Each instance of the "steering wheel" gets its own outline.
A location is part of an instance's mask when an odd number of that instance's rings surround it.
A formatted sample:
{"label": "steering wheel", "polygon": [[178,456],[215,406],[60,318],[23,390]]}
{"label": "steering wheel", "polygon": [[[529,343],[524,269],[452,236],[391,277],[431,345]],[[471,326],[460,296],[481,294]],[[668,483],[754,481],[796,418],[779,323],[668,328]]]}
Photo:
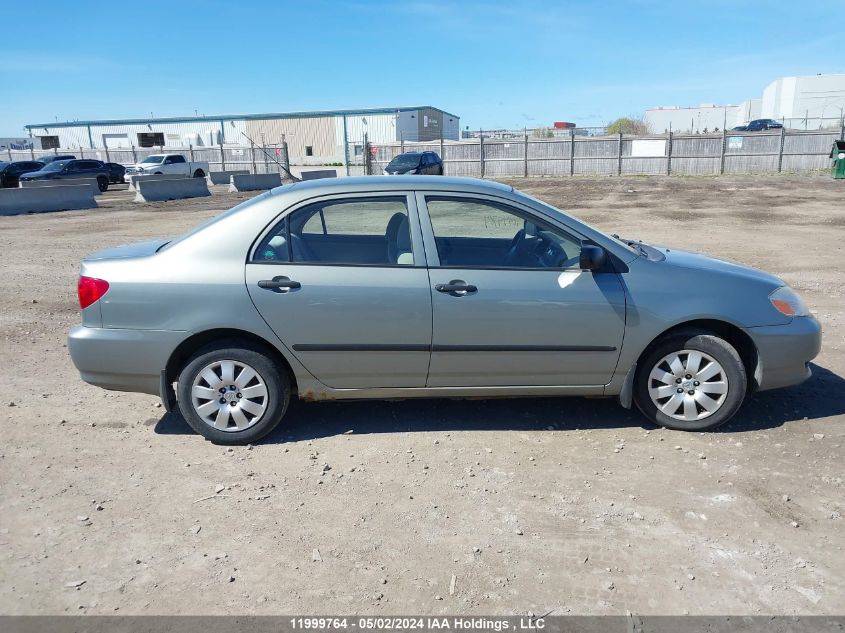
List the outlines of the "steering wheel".
{"label": "steering wheel", "polygon": [[526,238],[526,232],[524,229],[520,229],[513,237],[509,248],[503,263],[507,266],[512,266],[519,265],[521,256]]}

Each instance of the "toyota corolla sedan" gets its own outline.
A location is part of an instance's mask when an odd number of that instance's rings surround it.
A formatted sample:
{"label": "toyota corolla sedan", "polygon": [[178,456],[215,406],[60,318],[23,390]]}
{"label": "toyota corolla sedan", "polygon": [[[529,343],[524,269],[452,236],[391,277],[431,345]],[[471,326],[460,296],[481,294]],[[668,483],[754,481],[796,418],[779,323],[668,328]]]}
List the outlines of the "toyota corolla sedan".
{"label": "toyota corolla sedan", "polygon": [[623,407],[636,405],[649,421],[677,430],[710,430],[732,418],[750,392],[798,384],[810,375],[809,361],[820,351],[821,329],[796,292],[775,276],[735,263],[607,235],[565,213],[502,184],[472,179],[398,176],[318,180],[279,187],[235,207],[180,238],[125,245],[91,255],[82,262],[78,288],[82,322],[69,333],[69,352],[84,381],[105,389],[159,394],[167,410],[178,409],[193,429],[215,443],[236,444],[257,441],[280,423],[293,396],[308,400],[548,396],[616,396]]}

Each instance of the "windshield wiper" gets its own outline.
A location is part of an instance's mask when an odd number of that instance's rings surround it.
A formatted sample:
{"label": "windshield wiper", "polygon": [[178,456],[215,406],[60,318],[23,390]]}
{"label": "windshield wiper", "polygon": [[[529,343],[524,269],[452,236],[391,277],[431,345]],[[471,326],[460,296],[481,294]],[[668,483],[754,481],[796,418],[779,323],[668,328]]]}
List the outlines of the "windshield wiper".
{"label": "windshield wiper", "polygon": [[647,252],[645,249],[641,240],[633,240],[622,238],[617,234],[612,234],[613,237],[632,247],[634,247],[643,255],[648,256]]}

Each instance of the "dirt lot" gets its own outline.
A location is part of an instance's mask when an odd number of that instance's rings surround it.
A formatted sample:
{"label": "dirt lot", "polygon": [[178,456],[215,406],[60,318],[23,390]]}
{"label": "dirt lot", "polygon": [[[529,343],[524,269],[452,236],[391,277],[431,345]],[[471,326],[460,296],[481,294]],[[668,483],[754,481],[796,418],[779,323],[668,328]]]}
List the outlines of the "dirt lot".
{"label": "dirt lot", "polygon": [[845,609],[845,540],[843,471],[845,406],[845,182],[816,177],[536,179],[512,183],[604,229],[637,238],[738,260],[779,274],[803,294],[826,330],[812,380],[798,387],[751,398],[732,424],[714,433],[688,434],[655,428],[610,400],[572,399],[295,404],[282,428],[255,448],[221,449],[192,434],[180,417],[165,414],[155,397],[103,391],[81,383],[66,353],[65,333],[78,320],[75,289],[79,261],[86,253],[120,243],[181,232],[249,196],[221,193],[196,201],[135,206],[124,191],[105,194],[99,210],[1,218],[0,361],[3,442],[0,465],[0,612],[7,614],[388,613],[719,614],[841,614]]}

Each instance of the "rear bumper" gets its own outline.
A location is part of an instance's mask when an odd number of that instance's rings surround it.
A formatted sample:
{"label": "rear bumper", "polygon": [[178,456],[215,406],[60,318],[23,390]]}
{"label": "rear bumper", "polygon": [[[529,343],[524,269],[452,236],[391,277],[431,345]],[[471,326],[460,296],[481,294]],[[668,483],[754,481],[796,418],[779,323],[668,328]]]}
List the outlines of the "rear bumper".
{"label": "rear bumper", "polygon": [[817,320],[811,316],[794,318],[788,325],[753,327],[744,329],[755,343],[758,355],[758,362],[754,377],[758,390],[767,390],[799,384],[811,376],[810,361],[818,355],[821,345],[821,326]]}
{"label": "rear bumper", "polygon": [[161,373],[173,351],[188,333],[179,331],[113,329],[76,326],[68,334],[68,349],[72,360],[84,381],[104,389],[137,392],[160,395]]}

